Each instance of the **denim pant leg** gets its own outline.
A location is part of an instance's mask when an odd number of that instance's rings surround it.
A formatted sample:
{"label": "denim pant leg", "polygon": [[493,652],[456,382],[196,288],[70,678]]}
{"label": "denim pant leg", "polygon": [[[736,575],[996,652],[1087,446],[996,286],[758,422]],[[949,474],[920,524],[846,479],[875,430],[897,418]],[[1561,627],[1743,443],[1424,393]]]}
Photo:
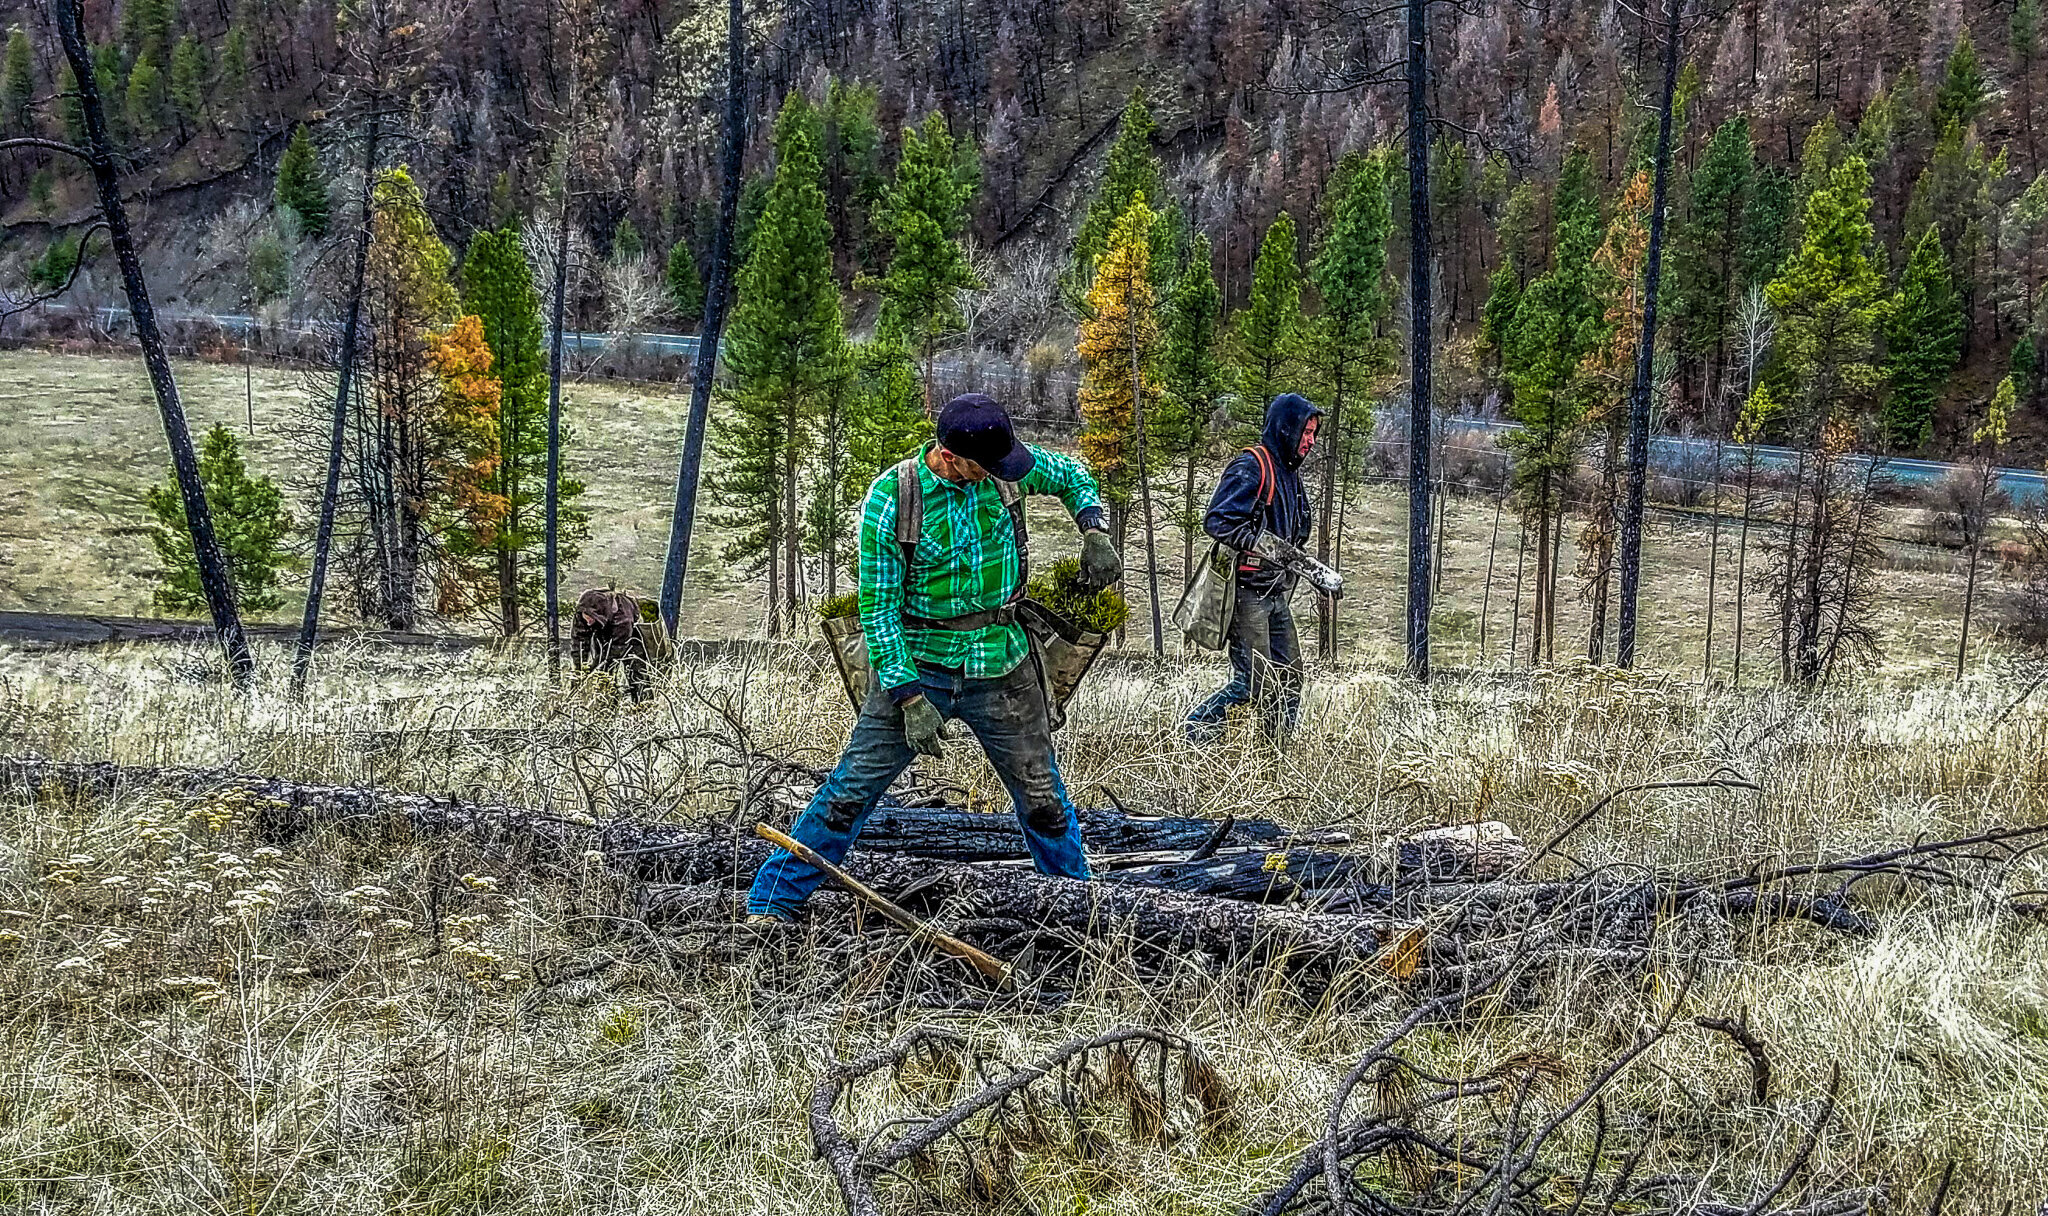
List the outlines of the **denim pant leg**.
{"label": "denim pant leg", "polygon": [[[839,763],[790,830],[790,836],[836,864],[843,860],[880,797],[915,757],[905,738],[902,713],[884,690],[872,688]],[[778,848],[757,872],[747,900],[748,912],[790,917],[824,880],[821,871]],[[933,688],[924,689],[944,711],[947,692]]]}
{"label": "denim pant leg", "polygon": [[1240,585],[1235,596],[1233,614],[1227,635],[1227,652],[1232,668],[1232,677],[1226,684],[1187,715],[1187,723],[1200,726],[1218,726],[1225,721],[1230,709],[1251,699],[1256,682],[1255,668],[1265,634],[1264,617],[1257,594]]}
{"label": "denim pant leg", "polygon": [[1040,873],[1079,879],[1091,878],[1077,816],[1056,765],[1044,695],[1035,664],[1028,658],[1008,675],[994,680],[966,680],[952,712],[975,733],[991,763],[1010,794],[1031,855]]}

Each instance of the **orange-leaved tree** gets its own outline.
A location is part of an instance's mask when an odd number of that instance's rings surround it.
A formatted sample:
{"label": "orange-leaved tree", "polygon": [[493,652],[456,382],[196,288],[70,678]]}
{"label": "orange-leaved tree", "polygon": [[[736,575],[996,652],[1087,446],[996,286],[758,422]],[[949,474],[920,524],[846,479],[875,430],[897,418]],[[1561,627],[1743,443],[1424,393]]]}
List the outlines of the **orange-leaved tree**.
{"label": "orange-leaved tree", "polygon": [[1588,657],[1595,664],[1603,659],[1609,587],[1618,532],[1617,495],[1621,440],[1627,416],[1626,401],[1642,330],[1643,271],[1649,242],[1650,176],[1646,170],[1637,172],[1620,194],[1603,243],[1592,257],[1603,303],[1603,340],[1589,352],[1580,366],[1587,421],[1604,432],[1599,488],[1588,524],[1581,538],[1579,576],[1588,583],[1592,618]]}
{"label": "orange-leaved tree", "polygon": [[442,556],[436,611],[445,616],[466,615],[494,604],[498,591],[496,552],[498,537],[509,515],[509,499],[498,489],[499,419],[503,386],[491,371],[492,357],[479,316],[470,313],[427,341],[427,357],[440,378],[441,388],[431,420],[432,451],[428,463],[435,489],[431,506]]}
{"label": "orange-leaved tree", "polygon": [[1084,368],[1079,403],[1083,424],[1079,446],[1096,476],[1111,512],[1112,532],[1121,550],[1129,507],[1136,490],[1146,537],[1146,562],[1152,593],[1155,652],[1163,647],[1157,591],[1156,542],[1151,512],[1145,446],[1145,410],[1157,407],[1160,394],[1154,363],[1159,337],[1154,294],[1149,277],[1152,227],[1155,217],[1140,192],[1117,221],[1108,244],[1096,261],[1094,281],[1087,298],[1090,315],[1081,325],[1077,350]]}

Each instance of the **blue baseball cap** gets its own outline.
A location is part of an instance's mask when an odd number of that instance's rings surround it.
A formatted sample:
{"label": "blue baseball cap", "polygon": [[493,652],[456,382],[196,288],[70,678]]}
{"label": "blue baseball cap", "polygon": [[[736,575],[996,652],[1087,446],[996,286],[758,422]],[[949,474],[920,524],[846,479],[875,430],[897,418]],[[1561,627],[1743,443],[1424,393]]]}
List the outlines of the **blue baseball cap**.
{"label": "blue baseball cap", "polygon": [[1004,407],[984,394],[967,392],[948,401],[939,412],[936,427],[938,444],[955,455],[973,461],[999,480],[1015,482],[1024,478],[1034,467],[1035,459],[1031,451],[1016,439],[1010,419]]}

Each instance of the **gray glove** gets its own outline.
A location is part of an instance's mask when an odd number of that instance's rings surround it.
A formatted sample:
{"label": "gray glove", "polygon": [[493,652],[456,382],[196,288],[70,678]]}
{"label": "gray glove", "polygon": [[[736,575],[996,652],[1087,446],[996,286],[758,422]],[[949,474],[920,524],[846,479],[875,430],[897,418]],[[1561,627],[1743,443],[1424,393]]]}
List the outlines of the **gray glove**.
{"label": "gray glove", "polygon": [[1082,580],[1088,586],[1097,590],[1109,587],[1117,581],[1122,572],[1122,562],[1111,539],[1105,531],[1090,530],[1083,533],[1080,563]]}
{"label": "gray glove", "polygon": [[936,758],[943,758],[942,736],[945,723],[943,717],[927,697],[921,695],[901,705],[906,740],[915,752]]}

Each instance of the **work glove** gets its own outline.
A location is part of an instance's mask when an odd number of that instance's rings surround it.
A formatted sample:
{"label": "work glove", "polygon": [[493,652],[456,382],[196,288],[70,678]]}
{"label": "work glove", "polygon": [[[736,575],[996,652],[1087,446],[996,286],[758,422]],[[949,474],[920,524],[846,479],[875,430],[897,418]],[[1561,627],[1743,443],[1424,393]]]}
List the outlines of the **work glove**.
{"label": "work glove", "polygon": [[1092,589],[1099,590],[1115,584],[1122,572],[1122,562],[1107,532],[1092,530],[1083,533],[1080,563],[1083,583]]}
{"label": "work glove", "polygon": [[942,738],[945,719],[927,697],[919,696],[901,705],[906,740],[915,752],[936,758],[943,758]]}

